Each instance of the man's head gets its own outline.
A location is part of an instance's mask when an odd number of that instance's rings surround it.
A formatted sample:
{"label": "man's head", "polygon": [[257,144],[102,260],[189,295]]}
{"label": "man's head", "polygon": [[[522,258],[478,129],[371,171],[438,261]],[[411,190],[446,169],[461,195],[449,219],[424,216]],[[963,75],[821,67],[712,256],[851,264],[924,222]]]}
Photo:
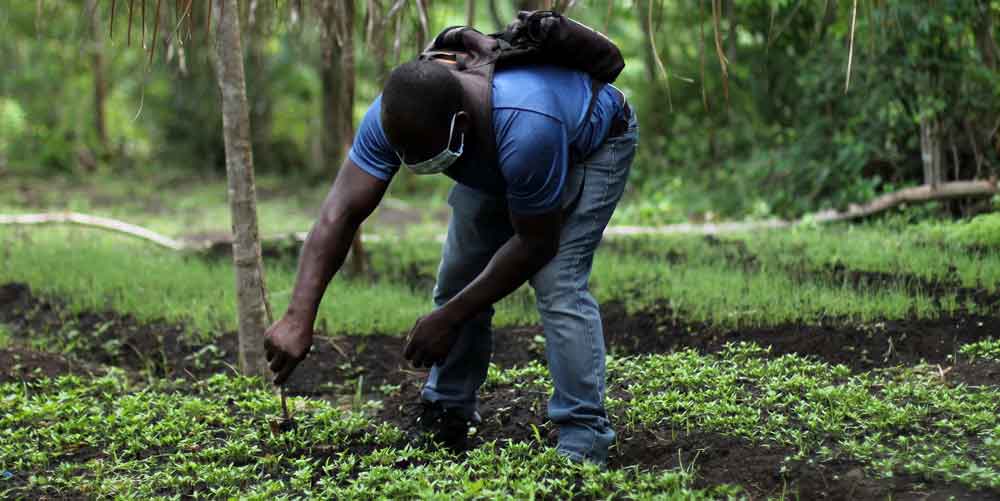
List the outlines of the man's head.
{"label": "man's head", "polygon": [[383,90],[381,106],[381,120],[383,128],[391,145],[406,164],[415,164],[430,159],[446,150],[459,151],[469,125],[468,116],[462,109],[461,102],[462,90],[457,78],[443,65],[436,62],[415,60],[404,64],[391,71]]}

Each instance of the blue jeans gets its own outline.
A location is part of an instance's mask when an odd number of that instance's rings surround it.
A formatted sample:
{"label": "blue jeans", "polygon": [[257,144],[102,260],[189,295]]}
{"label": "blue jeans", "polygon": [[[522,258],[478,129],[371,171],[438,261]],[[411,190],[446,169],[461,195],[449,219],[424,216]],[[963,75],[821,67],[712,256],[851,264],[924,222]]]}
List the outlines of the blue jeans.
{"label": "blue jeans", "polygon": [[[559,426],[558,452],[574,460],[605,464],[609,447],[615,435],[604,408],[605,380],[605,347],[598,304],[589,291],[589,280],[594,254],[613,212],[623,193],[638,141],[636,120],[633,112],[626,134],[607,139],[599,149],[570,169],[563,202],[570,212],[565,220],[557,256],[530,279],[545,333],[547,361],[554,388],[548,407],[548,418]],[[448,197],[453,212],[444,246],[433,297],[435,304],[440,307],[459,292],[483,270],[494,254],[513,234],[505,200],[456,184]],[[478,419],[476,392],[485,380],[493,348],[491,321],[494,311],[492,307],[463,326],[461,335],[444,363],[433,366],[422,392],[422,399],[458,409],[469,419]]]}

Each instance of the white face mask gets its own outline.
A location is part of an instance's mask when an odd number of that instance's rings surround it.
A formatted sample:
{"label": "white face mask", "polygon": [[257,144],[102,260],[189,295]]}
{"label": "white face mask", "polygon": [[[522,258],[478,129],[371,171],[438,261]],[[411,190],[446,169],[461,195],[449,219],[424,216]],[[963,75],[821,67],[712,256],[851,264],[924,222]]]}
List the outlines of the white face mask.
{"label": "white face mask", "polygon": [[464,133],[462,134],[458,151],[450,151],[450,144],[454,129],[455,121],[457,116],[457,112],[452,118],[448,138],[448,143],[443,151],[436,155],[426,160],[413,164],[407,164],[402,157],[398,155],[402,164],[416,174],[421,175],[441,173],[453,164],[462,154],[464,147]]}

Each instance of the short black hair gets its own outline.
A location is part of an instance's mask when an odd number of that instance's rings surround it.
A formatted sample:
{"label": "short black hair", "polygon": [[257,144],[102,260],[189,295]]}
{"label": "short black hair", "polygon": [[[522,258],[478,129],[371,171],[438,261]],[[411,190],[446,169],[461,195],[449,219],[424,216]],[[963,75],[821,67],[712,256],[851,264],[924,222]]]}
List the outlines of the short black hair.
{"label": "short black hair", "polygon": [[383,126],[387,129],[395,129],[404,134],[416,127],[425,127],[429,124],[443,124],[450,120],[454,113],[460,110],[462,91],[458,79],[442,64],[426,60],[415,60],[403,64],[393,70],[389,76],[383,89],[381,105],[381,118]]}

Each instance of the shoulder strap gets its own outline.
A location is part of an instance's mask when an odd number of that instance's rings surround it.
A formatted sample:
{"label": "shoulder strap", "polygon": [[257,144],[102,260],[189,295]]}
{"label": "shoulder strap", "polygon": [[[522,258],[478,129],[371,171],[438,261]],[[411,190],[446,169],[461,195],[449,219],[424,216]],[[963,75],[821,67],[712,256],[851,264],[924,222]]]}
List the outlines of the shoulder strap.
{"label": "shoulder strap", "polygon": [[493,168],[498,166],[495,134],[493,127],[492,83],[495,65],[501,51],[501,46],[498,40],[469,27],[458,26],[446,28],[436,37],[418,57],[423,60],[432,60],[451,63],[446,65],[457,78],[463,90],[463,109],[470,115],[471,127],[470,135],[476,142],[477,162]]}

